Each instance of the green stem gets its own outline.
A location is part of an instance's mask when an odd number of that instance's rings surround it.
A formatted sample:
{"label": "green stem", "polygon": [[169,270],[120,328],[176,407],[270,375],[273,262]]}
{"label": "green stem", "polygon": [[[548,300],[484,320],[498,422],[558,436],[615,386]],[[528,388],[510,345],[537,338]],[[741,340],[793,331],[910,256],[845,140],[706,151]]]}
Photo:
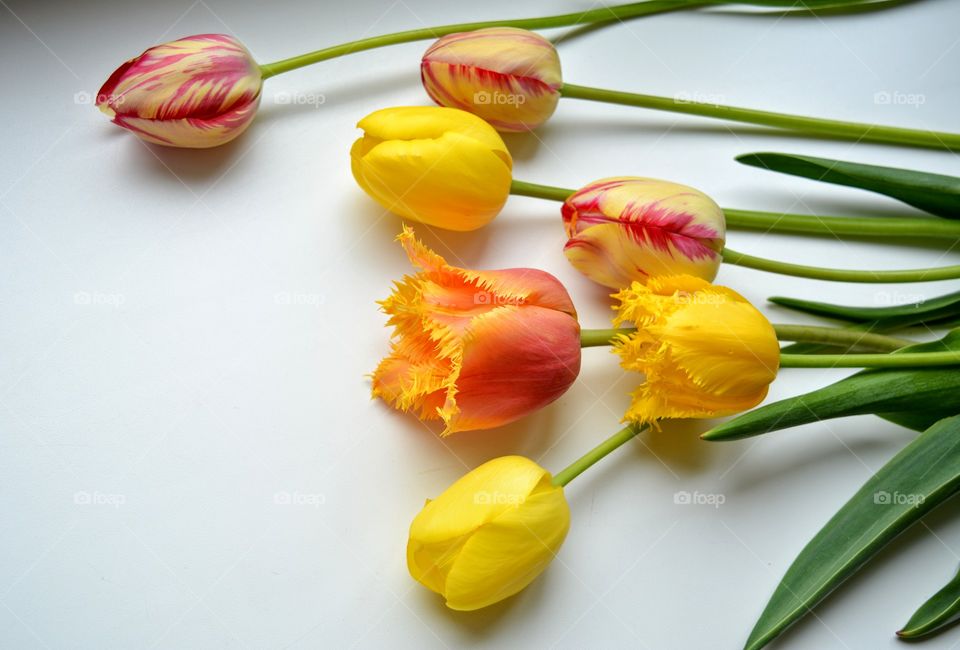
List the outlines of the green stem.
{"label": "green stem", "polygon": [[724,208],[727,226],[732,228],[820,235],[846,235],[870,237],[911,238],[943,238],[955,241],[960,239],[960,222],[951,220],[919,217],[853,217],[805,215],[755,211]]}
{"label": "green stem", "polygon": [[791,276],[822,280],[848,282],[875,283],[925,282],[960,278],[960,265],[923,269],[891,270],[861,270],[824,268],[783,262],[756,257],[735,251],[725,247],[722,252],[723,261],[732,264],[754,269]]}
{"label": "green stem", "polygon": [[[795,342],[820,343],[837,346],[858,347],[883,352],[890,352],[915,343],[915,341],[845,328],[786,324],[772,324],[778,340]],[[638,328],[615,328],[611,329],[581,329],[581,348],[611,345],[617,336],[630,334],[636,332]]]}
{"label": "green stem", "polygon": [[844,328],[786,324],[773,324],[778,340],[785,341],[828,344],[837,346],[856,347],[874,350],[881,352],[890,352],[915,343],[914,341],[888,336]]}
{"label": "green stem", "polygon": [[956,351],[883,354],[781,354],[780,367],[801,368],[893,368],[914,367],[918,368],[940,366],[960,365],[960,352]]}
{"label": "green stem", "polygon": [[679,99],[580,86],[571,84],[563,84],[560,95],[567,97],[703,116],[733,121],[764,125],[806,134],[831,137],[847,140],[876,142],[951,150],[960,150],[960,134],[859,123],[809,117],[683,100]]}
{"label": "green stem", "polygon": [[564,469],[553,476],[552,481],[554,485],[563,487],[601,459],[633,438],[646,428],[646,425],[630,424],[598,445]]}
{"label": "green stem", "polygon": [[527,29],[542,29],[632,18],[680,9],[697,8],[710,3],[690,2],[683,0],[648,0],[644,2],[638,2],[571,13],[537,18],[499,20],[463,23],[416,29],[357,40],[259,66],[264,79],[295,69],[348,54],[386,46],[422,40],[435,39],[445,35],[491,27],[515,27]]}
{"label": "green stem", "polygon": [[581,329],[581,348],[604,346],[611,345],[615,337],[636,332],[637,328],[615,328],[611,329]]}
{"label": "green stem", "polygon": [[[909,238],[943,238],[955,241],[960,239],[960,221],[920,217],[853,217],[806,215],[724,208],[727,226],[733,228],[819,235],[844,235],[874,237]],[[511,194],[563,202],[575,191],[571,189],[513,180],[511,186]]]}

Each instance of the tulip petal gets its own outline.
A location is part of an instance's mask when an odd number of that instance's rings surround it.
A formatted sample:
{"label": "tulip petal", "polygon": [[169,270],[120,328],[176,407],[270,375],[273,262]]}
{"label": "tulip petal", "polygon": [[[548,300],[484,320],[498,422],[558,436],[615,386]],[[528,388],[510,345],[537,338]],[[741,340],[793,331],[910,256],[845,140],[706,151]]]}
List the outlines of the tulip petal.
{"label": "tulip petal", "polygon": [[469,611],[488,606],[515,594],[531,583],[552,561],[569,531],[570,513],[562,489],[551,485],[549,476],[544,476],[540,485],[520,506],[509,509],[493,520],[478,529],[464,544],[446,578],[444,594],[447,606],[455,610]]}

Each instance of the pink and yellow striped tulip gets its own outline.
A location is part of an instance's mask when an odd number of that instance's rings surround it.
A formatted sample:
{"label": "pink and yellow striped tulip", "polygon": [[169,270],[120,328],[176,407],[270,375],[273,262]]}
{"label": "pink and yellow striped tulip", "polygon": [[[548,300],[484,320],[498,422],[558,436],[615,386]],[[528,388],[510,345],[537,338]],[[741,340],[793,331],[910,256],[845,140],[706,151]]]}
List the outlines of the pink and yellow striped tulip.
{"label": "pink and yellow striped tulip", "polygon": [[689,275],[712,281],[718,272],[725,238],[725,218],[722,209],[708,196],[693,188],[670,182],[638,177],[619,177],[598,180],[579,190],[566,199],[562,207],[562,215],[568,239],[564,251],[571,264],[589,278],[602,285],[617,289],[629,286],[634,281],[646,282],[652,276]]}
{"label": "pink and yellow striped tulip", "polygon": [[248,127],[255,115],[261,97],[262,75],[259,67],[245,47],[231,36],[219,34],[200,34],[153,47],[120,66],[109,78],[98,93],[96,105],[118,125],[129,130],[143,140],[154,144],[190,148],[207,148],[222,145],[236,138]]}
{"label": "pink and yellow striped tulip", "polygon": [[496,27],[444,36],[434,43],[423,55],[421,63],[421,78],[426,91],[434,101],[443,106],[463,109],[478,115],[500,131],[526,131],[538,127],[553,114],[559,101],[562,79],[559,57],[552,43],[538,34],[518,28]]}
{"label": "pink and yellow striped tulip", "polygon": [[441,419],[445,425],[442,435],[461,431],[491,428],[510,423],[551,403],[570,387],[580,371],[580,325],[568,293],[557,279],[546,272],[525,268],[477,271],[454,267],[415,239],[412,229],[406,228],[398,237],[417,273],[398,282],[392,295],[380,303],[394,330],[390,353],[379,365],[372,376],[373,394],[400,411],[416,411],[423,420]]}

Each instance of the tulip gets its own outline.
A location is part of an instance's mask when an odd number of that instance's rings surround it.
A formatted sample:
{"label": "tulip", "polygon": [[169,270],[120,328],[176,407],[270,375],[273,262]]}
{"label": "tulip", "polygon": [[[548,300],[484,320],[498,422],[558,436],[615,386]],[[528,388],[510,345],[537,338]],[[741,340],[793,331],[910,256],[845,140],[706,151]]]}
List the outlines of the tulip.
{"label": "tulip", "polygon": [[559,100],[562,83],[559,57],[553,43],[538,34],[523,29],[499,27],[447,35],[436,41],[421,58],[421,76],[424,87],[432,99],[440,105],[459,108],[473,112],[501,131],[526,131],[538,127],[554,113]]}
{"label": "tulip", "polygon": [[483,227],[498,214],[509,195],[512,169],[512,158],[500,136],[489,124],[472,114],[454,109],[434,107],[400,107],[380,110],[370,114],[357,124],[365,133],[351,148],[352,173],[358,184],[384,208],[409,219],[453,230],[468,231]]}
{"label": "tulip", "polygon": [[411,262],[421,271],[398,282],[392,295],[380,303],[395,331],[391,351],[372,375],[373,394],[400,411],[418,411],[421,420],[441,419],[445,425],[444,434],[499,426],[516,420],[553,402],[571,386],[580,369],[580,329],[572,302],[560,282],[548,273],[532,269],[476,271],[453,267],[416,240],[411,229],[407,228],[398,236]]}
{"label": "tulip", "polygon": [[636,331],[618,335],[614,341],[614,351],[620,356],[622,368],[644,373],[647,379],[632,395],[632,403],[624,419],[639,424],[653,423],[659,418],[707,418],[732,414],[751,408],[763,400],[779,369],[780,351],[776,331],[763,314],[739,294],[728,288],[714,285],[693,276],[652,277],[646,284],[636,282],[613,296],[617,301],[614,326],[629,322],[636,326]]}
{"label": "tulip", "polygon": [[724,211],[709,197],[696,189],[676,183],[645,178],[622,177],[603,179],[592,183],[569,196],[562,205],[562,215],[568,239],[563,251],[573,266],[595,282],[616,289],[629,286],[633,281],[646,281],[653,275],[691,275],[710,281],[714,279],[721,263],[725,236]]}
{"label": "tulip", "polygon": [[435,499],[428,502],[411,524],[407,549],[407,563],[411,577],[445,598],[447,607],[456,610],[474,610],[491,605],[515,594],[532,582],[548,565],[559,549],[569,529],[570,515],[563,488],[552,484],[550,474],[531,460],[517,455],[494,459],[478,467],[461,478]]}
{"label": "tulip", "polygon": [[538,127],[552,115],[560,97],[617,104],[774,127],[797,133],[861,142],[868,141],[950,150],[960,149],[960,134],[834,120],[721,105],[712,102],[691,100],[688,95],[665,97],[577,85],[562,82],[559,58],[553,45],[542,37],[525,29],[511,28],[481,29],[471,26],[474,30],[441,36],[424,54],[421,64],[421,78],[428,95],[440,105],[468,110],[486,119],[499,129],[506,131],[530,130]]}
{"label": "tulip", "polygon": [[97,106],[117,124],[150,143],[177,147],[198,148],[214,147],[233,140],[247,128],[255,115],[260,100],[262,80],[260,69],[245,47],[234,38],[220,34],[203,34],[184,38],[151,48],[125,63],[112,74],[98,93]]}

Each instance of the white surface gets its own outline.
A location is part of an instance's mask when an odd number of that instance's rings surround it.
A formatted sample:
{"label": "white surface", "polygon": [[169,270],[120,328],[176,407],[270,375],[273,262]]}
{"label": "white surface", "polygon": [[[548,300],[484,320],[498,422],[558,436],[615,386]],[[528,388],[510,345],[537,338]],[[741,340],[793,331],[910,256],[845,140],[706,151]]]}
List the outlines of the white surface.
{"label": "white surface", "polygon": [[[527,454],[555,472],[614,430],[633,382],[603,349],[587,350],[579,382],[555,405],[511,427],[439,440],[429,428],[370,399],[366,376],[387,349],[387,331],[374,303],[409,266],[392,239],[401,223],[377,208],[351,181],[347,155],[359,117],[384,106],[427,103],[417,77],[424,42],[364,53],[270,79],[258,119],[242,139],[216,151],[149,149],[73,96],[94,92],[118,64],[156,42],[199,32],[234,32],[263,62],[358,37],[424,25],[589,8],[587,2],[352,2],[336,8],[319,2],[16,2],[0,10],[4,154],[0,162],[0,302],[0,445],[0,501],[5,523],[0,549],[0,648],[562,647],[733,648],[741,645],[785,569],[809,538],[866,479],[910,439],[911,433],[871,416],[813,425],[739,443],[705,444],[695,438],[707,423],[680,424],[625,449],[570,485],[573,527],[556,563],[522,595],[480,613],[455,614],[407,575],[404,559],[407,525],[426,497],[435,495],[470,467],[505,452]],[[743,106],[957,131],[960,4],[929,0],[883,13],[825,20],[694,14],[655,16],[583,35],[559,45],[567,81],[668,95],[685,94]],[[546,129],[509,139],[519,179],[572,187],[608,175],[651,175],[695,185],[730,207],[865,214],[906,212],[893,200],[738,166],[732,156],[755,150],[789,151],[960,174],[960,160],[946,153],[779,137],[711,121],[565,100]],[[893,546],[784,637],[778,648],[899,648],[892,634],[956,569],[960,540],[956,506],[948,506]],[[537,266],[555,274],[569,287],[587,328],[606,326],[605,294],[577,275],[562,256],[558,205],[515,197],[493,225],[472,235],[417,231],[452,262],[474,267]],[[958,252],[733,232],[727,241],[736,249],[781,259],[855,268],[900,268],[960,263]],[[890,287],[829,284],[725,267],[718,278],[760,304],[773,293],[871,305],[912,300],[957,289],[958,282]],[[826,384],[845,371],[784,370],[770,394],[773,400]],[[725,495],[721,508],[674,505],[679,490]],[[923,96],[923,105],[874,102],[881,92]],[[945,649],[960,639],[955,629],[924,647]],[[786,311],[768,308],[772,320],[800,320]],[[300,93],[298,102],[278,105],[279,93]],[[285,492],[301,504],[274,503]]]}

